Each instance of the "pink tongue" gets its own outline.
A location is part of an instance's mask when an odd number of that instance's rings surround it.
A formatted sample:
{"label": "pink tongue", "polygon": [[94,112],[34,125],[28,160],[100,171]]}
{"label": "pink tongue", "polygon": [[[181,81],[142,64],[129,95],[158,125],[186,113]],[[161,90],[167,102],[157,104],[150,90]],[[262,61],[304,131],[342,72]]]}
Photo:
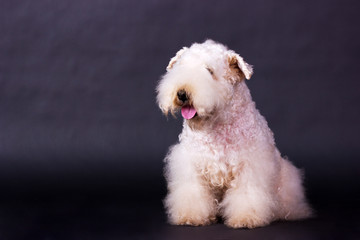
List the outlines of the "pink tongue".
{"label": "pink tongue", "polygon": [[194,117],[196,113],[196,109],[191,106],[187,105],[189,106],[186,106],[182,107],[181,111],[182,115],[185,119],[190,119]]}

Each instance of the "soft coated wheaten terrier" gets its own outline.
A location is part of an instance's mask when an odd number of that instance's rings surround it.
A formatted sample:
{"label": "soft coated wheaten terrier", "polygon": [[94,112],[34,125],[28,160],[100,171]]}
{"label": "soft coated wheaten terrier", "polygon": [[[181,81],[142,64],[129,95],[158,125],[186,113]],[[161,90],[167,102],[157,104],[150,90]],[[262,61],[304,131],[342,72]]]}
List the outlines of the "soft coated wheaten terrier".
{"label": "soft coated wheaten terrier", "polygon": [[167,72],[162,78],[157,88],[157,100],[160,108],[165,114],[179,110],[184,118],[183,130],[179,138],[179,143],[171,147],[166,159],[165,175],[168,183],[168,194],[164,202],[169,218],[170,223],[184,225],[205,225],[215,221],[217,216],[221,216],[228,226],[236,228],[243,227],[252,228],[267,225],[273,220],[282,219],[292,220],[306,218],[312,214],[304,196],[301,172],[286,159],[282,158],[275,144],[273,134],[264,118],[256,108],[244,79],[250,79],[253,72],[252,66],[248,64],[235,52],[216,42],[208,40],[201,44],[195,43],[189,48],[184,47],[171,60],[167,68]]}

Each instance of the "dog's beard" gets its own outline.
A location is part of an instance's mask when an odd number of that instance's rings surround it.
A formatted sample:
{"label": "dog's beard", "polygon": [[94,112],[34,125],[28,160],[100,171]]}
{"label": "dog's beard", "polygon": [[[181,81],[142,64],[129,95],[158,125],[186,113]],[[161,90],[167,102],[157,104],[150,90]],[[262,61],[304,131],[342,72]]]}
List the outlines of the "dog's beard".
{"label": "dog's beard", "polygon": [[[214,106],[207,106],[207,108],[203,108],[196,103],[193,98],[189,98],[184,102],[183,102],[176,97],[174,97],[172,106],[170,107],[170,111],[172,115],[176,118],[178,114],[178,112],[180,112],[181,117],[185,119],[187,124],[195,128],[200,128],[200,127],[205,125],[209,125],[212,120],[216,120],[218,117],[218,113],[217,109],[220,107],[216,105]],[[190,95],[191,97],[191,94],[187,94]]]}
{"label": "dog's beard", "polygon": [[188,119],[184,118],[186,123],[191,129],[196,130],[200,130],[204,128],[205,127],[210,127],[212,126],[214,122],[218,122],[220,119],[220,118],[217,113],[218,113],[217,109],[215,108],[212,109],[205,112],[202,111],[201,114],[198,110],[192,118]]}

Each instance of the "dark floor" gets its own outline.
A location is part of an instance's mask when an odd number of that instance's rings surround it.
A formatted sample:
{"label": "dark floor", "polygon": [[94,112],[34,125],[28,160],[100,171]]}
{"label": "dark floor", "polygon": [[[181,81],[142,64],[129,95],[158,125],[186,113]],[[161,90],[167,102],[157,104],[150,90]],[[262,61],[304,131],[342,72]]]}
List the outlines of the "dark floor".
{"label": "dark floor", "polygon": [[0,200],[0,239],[37,239],[41,240],[62,239],[99,239],[103,240],[112,239],[183,239],[187,240],[196,239],[360,239],[360,230],[359,184],[357,176],[349,176],[342,181],[328,174],[321,177],[310,174],[306,182],[309,198],[317,213],[315,218],[303,221],[287,222],[276,222],[266,227],[249,230],[245,229],[230,229],[220,223],[204,227],[172,226],[167,224],[161,200],[166,191],[160,168],[147,175],[141,177],[117,175],[113,172],[106,174],[85,174],[81,175],[58,173],[51,176],[34,176],[22,175],[20,171],[17,177],[13,174],[6,177],[2,176],[0,187],[3,195]]}

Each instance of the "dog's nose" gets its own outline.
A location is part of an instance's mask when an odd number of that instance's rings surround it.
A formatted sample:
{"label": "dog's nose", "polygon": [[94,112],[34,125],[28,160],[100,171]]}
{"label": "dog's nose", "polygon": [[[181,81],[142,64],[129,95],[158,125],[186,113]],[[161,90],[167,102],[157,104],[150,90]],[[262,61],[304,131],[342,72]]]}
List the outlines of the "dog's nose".
{"label": "dog's nose", "polygon": [[188,100],[186,92],[183,90],[179,90],[177,93],[177,95],[178,99],[184,103],[185,102]]}

